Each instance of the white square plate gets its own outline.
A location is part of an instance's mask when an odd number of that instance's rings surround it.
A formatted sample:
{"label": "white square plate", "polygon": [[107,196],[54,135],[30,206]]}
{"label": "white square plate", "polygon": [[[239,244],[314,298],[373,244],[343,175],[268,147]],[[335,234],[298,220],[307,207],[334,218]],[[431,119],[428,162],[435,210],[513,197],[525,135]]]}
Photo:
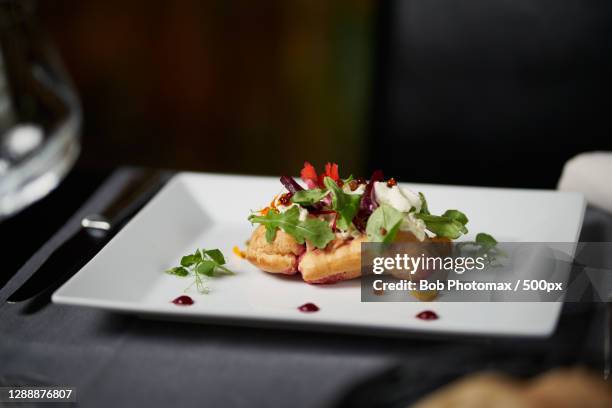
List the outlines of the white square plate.
{"label": "white square plate", "polygon": [[[553,332],[561,309],[561,303],[482,303],[408,302],[362,303],[360,299],[360,285],[358,280],[328,285],[308,285],[298,277],[275,276],[261,271],[232,254],[235,244],[243,248],[253,229],[247,219],[250,211],[264,206],[282,188],[277,178],[186,173],[177,175],[81,270],[53,294],[54,303],[85,306],[162,318],[211,321],[224,323],[383,333],[448,333],[474,335],[548,336]],[[539,242],[576,242],[580,231],[585,205],[583,195],[548,191],[407,184],[409,188],[425,193],[433,213],[442,212],[448,208],[459,208],[468,215],[470,232],[487,231],[500,241]],[[192,288],[188,293],[196,302],[191,306],[176,306],[170,301],[183,293],[191,279],[165,275],[165,270],[178,264],[181,256],[198,248],[220,248],[226,256],[229,268],[237,272],[235,276],[226,276],[209,280],[210,294],[200,295]],[[434,321],[420,321],[413,316],[424,309],[435,310],[441,318]],[[300,313],[296,307],[310,301],[321,307],[317,313]]]}

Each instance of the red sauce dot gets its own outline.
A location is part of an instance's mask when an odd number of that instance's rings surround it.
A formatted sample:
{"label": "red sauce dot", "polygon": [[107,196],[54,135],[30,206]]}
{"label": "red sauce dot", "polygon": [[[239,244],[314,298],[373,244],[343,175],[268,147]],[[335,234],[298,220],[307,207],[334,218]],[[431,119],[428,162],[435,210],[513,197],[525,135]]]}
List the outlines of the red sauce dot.
{"label": "red sauce dot", "polygon": [[315,312],[320,310],[319,307],[312,303],[306,303],[298,307],[298,311],[299,310],[302,312],[308,313]]}
{"label": "red sauce dot", "polygon": [[417,318],[423,320],[437,320],[439,317],[436,313],[430,310],[425,310],[416,315]]}
{"label": "red sauce dot", "polygon": [[183,295],[178,297],[173,300],[172,301],[173,304],[178,305],[184,306],[191,305],[194,303],[194,300],[190,297],[186,295]]}

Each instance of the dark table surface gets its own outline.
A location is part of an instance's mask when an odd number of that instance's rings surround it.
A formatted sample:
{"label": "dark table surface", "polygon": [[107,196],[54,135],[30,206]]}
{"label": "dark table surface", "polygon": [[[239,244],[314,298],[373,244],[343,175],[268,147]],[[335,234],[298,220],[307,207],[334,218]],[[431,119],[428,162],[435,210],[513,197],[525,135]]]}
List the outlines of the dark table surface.
{"label": "dark table surface", "polygon": [[[547,339],[491,338],[396,338],[249,328],[143,320],[136,317],[84,308],[30,302],[10,304],[3,301],[32,272],[26,267],[13,276],[13,272],[32,254],[51,250],[76,225],[80,214],[101,209],[129,178],[132,170],[125,169],[112,173],[77,169],[60,188],[45,200],[0,227],[4,251],[3,285],[0,292],[0,385],[60,385],[77,387],[78,405],[90,407],[127,406],[280,406],[305,407],[405,405],[427,392],[459,376],[481,370],[498,370],[521,376],[530,376],[554,367],[580,364],[599,371],[602,367],[603,306],[595,304],[566,304],[555,335]],[[587,211],[581,239],[585,241],[609,241],[612,236],[612,216],[590,207]],[[32,231],[42,218],[47,229],[34,232],[34,238],[29,239],[24,231]],[[85,200],[103,182],[102,187],[83,204]]]}

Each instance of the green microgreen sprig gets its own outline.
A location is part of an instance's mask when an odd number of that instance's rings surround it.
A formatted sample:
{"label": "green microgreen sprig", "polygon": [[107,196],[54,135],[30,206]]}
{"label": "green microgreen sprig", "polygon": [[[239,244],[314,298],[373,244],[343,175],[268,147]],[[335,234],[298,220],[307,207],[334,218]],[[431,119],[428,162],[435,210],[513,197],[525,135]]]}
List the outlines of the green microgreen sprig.
{"label": "green microgreen sprig", "polygon": [[476,256],[485,258],[485,265],[493,267],[498,267],[502,265],[499,259],[507,257],[507,253],[500,248],[499,249],[497,240],[489,234],[481,232],[477,234],[474,241],[459,242],[456,247],[463,253],[470,252],[472,256]]}
{"label": "green microgreen sprig", "polygon": [[180,266],[173,267],[165,271],[166,273],[180,277],[185,277],[192,276],[195,280],[184,290],[186,291],[194,285],[199,293],[206,294],[210,292],[210,288],[206,284],[208,278],[224,275],[233,275],[234,272],[225,267],[225,258],[219,249],[212,249],[208,250],[199,248],[192,254],[186,255],[181,258]]}

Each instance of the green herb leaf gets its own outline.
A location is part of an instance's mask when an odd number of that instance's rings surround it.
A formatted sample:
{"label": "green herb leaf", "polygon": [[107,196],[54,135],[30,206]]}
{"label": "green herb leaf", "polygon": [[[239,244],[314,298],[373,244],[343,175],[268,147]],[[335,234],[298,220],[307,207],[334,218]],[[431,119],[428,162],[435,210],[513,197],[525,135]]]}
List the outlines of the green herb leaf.
{"label": "green herb leaf", "polygon": [[478,233],[476,236],[475,241],[471,241],[461,242],[457,244],[457,248],[461,251],[467,253],[471,253],[471,256],[480,256],[486,258],[487,260],[486,264],[490,266],[501,266],[501,263],[497,263],[499,258],[507,257],[507,254],[501,249],[497,247],[498,242],[491,235],[484,233]]}
{"label": "green herb leaf", "polygon": [[257,215],[253,214],[249,216],[248,220],[253,223],[258,223],[263,225],[266,229],[266,238],[267,242],[272,243],[276,236],[276,232],[280,227],[287,233],[293,236],[292,232],[297,224],[299,223],[299,211],[297,207],[293,207],[283,213],[271,209],[264,215]]}
{"label": "green herb leaf", "polygon": [[210,260],[204,260],[199,263],[195,269],[195,270],[198,274],[202,274],[208,276],[214,276],[214,272],[215,268],[217,265],[214,261]]}
{"label": "green herb leaf", "polygon": [[275,227],[272,225],[265,225],[266,229],[265,237],[267,242],[271,244],[274,240],[276,236],[277,227]]}
{"label": "green herb leaf", "polygon": [[484,233],[481,232],[476,235],[475,242],[480,245],[486,250],[490,249],[496,246],[498,242],[491,235]]}
{"label": "green herb leaf", "polygon": [[[333,240],[335,236],[328,223],[317,218],[308,218],[304,221],[300,222],[296,229],[304,238],[308,240],[316,247],[322,249],[326,247],[329,242]],[[297,241],[301,243],[298,239]]]}
{"label": "green herb leaf", "polygon": [[204,254],[214,261],[217,265],[224,265],[226,261],[222,253],[219,249],[211,249],[213,250],[208,250],[204,251]]}
{"label": "green herb leaf", "polygon": [[167,270],[166,269],[166,273],[177,276],[184,277],[189,275],[189,270],[184,267],[174,267]]}
{"label": "green herb leaf", "polygon": [[308,217],[305,221],[300,221],[299,216],[299,208],[293,207],[283,213],[271,210],[264,215],[251,215],[248,220],[254,223],[258,223],[264,225],[266,229],[266,240],[271,243],[274,239],[276,235],[276,231],[280,228],[295,239],[298,243],[303,244],[306,239],[318,248],[323,248],[335,237],[327,222],[316,218]]}
{"label": "green herb leaf", "polygon": [[464,214],[457,210],[447,210],[442,216],[438,216],[429,214],[421,214],[423,213],[416,214],[416,217],[424,221],[427,229],[440,237],[445,237],[451,239],[455,239],[462,235],[467,233],[468,231],[465,225],[468,221],[467,217]]}
{"label": "green herb leaf", "polygon": [[328,194],[328,190],[316,189],[305,190],[297,191],[291,198],[292,202],[300,205],[307,206],[312,205],[320,201]]}
{"label": "green herb leaf", "polygon": [[465,214],[458,210],[451,209],[446,211],[442,216],[437,216],[430,213],[426,199],[423,193],[419,192],[419,196],[421,201],[421,209],[418,214],[415,214],[416,217],[424,221],[428,230],[440,237],[445,237],[451,239],[455,239],[468,232],[467,228],[464,226],[468,223],[468,219]]}
{"label": "green herb leaf", "polygon": [[[467,224],[469,220],[465,214],[458,210],[447,210],[443,215],[443,217],[446,217],[451,219],[457,221],[463,225]],[[467,228],[466,231],[467,233]]]}
{"label": "green herb leaf", "polygon": [[428,209],[428,206],[427,201],[423,193],[421,192],[418,193],[421,201],[421,207],[420,214],[425,214],[429,215],[430,213]]}
{"label": "green herb leaf", "polygon": [[187,289],[195,284],[199,293],[205,294],[209,292],[209,288],[205,283],[205,279],[199,275],[204,275],[209,277],[213,277],[217,274],[235,274],[224,266],[225,262],[225,258],[219,249],[204,250],[199,248],[192,254],[181,257],[181,265],[167,270],[166,273],[178,276],[185,277],[190,275],[194,277],[194,281]]}
{"label": "green herb leaf", "polygon": [[358,212],[361,196],[356,194],[347,194],[340,188],[334,180],[329,177],[324,177],[324,185],[328,188],[332,195],[332,208],[337,212],[338,216],[335,226],[341,230],[347,230],[351,224],[353,219]]}
{"label": "green herb leaf", "polygon": [[398,231],[404,216],[404,214],[392,207],[386,204],[381,204],[371,215],[367,222],[366,231],[369,241],[374,242],[378,242],[389,243],[393,241]]}
{"label": "green herb leaf", "polygon": [[226,274],[230,275],[234,275],[235,273],[229,269],[222,265],[217,265],[216,269],[214,270],[217,272]]}
{"label": "green herb leaf", "polygon": [[181,266],[188,267],[197,264],[202,258],[199,249],[193,254],[187,255],[182,257],[180,262]]}

